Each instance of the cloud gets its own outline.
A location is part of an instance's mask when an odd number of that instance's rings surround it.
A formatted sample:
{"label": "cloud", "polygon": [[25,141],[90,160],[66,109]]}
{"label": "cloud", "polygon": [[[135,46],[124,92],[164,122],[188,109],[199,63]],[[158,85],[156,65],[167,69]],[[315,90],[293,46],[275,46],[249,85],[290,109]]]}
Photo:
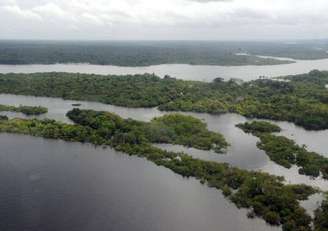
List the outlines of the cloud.
{"label": "cloud", "polygon": [[[8,6],[3,6],[2,9],[7,12],[12,14],[20,18],[27,19],[29,19],[42,20],[41,16],[34,12],[29,10],[24,10],[19,7],[20,6],[14,5],[6,5]],[[4,19],[3,23],[5,21]]]}
{"label": "cloud", "polygon": [[105,24],[105,23],[99,16],[88,13],[84,13],[81,15],[85,20],[86,18],[87,22],[92,23],[96,25],[100,25],[100,26]]}
{"label": "cloud", "polygon": [[64,11],[61,7],[55,4],[50,2],[51,3],[46,3],[46,4],[34,7],[32,9],[33,12],[36,12],[42,15],[49,16],[61,17],[65,17],[68,16],[68,13]]}
{"label": "cloud", "polygon": [[[1,32],[0,39],[20,35],[27,38],[33,37],[34,33],[43,38],[52,37],[61,38],[114,39],[155,39],[159,38],[166,39],[182,39],[186,38],[203,39],[216,39],[271,38],[294,37],[328,36],[328,17],[326,13],[328,9],[328,2],[324,0],[311,1],[307,0],[68,0],[0,0],[0,20],[12,22],[10,30],[6,29],[5,25],[0,25]],[[26,28],[34,32],[29,34]]]}
{"label": "cloud", "polygon": [[204,3],[213,2],[230,2],[234,0],[189,0],[192,1]]}

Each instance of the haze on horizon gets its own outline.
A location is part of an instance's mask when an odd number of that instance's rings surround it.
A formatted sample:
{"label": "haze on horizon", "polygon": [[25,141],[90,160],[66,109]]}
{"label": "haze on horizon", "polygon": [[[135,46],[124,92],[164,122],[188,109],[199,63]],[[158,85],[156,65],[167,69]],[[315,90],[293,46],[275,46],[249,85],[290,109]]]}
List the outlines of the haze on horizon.
{"label": "haze on horizon", "polygon": [[319,39],[328,38],[328,0],[322,0],[68,0],[0,0],[0,39],[40,39],[63,40],[67,39],[80,40],[268,40],[299,39]]}

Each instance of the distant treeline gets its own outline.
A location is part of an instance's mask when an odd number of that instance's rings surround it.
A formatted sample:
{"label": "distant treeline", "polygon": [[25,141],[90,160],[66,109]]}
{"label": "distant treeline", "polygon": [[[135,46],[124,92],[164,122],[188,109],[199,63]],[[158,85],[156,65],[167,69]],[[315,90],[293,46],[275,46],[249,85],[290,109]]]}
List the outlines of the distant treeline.
{"label": "distant treeline", "polygon": [[[260,58],[253,55],[235,55],[253,47],[246,44],[230,43],[202,42],[66,42],[16,41],[0,41],[0,64],[44,64],[67,63],[87,63],[105,65],[132,66],[145,66],[163,64],[183,64],[206,65],[272,65],[276,64],[289,63],[289,61],[284,61],[267,58]],[[246,49],[239,48],[244,45]]]}

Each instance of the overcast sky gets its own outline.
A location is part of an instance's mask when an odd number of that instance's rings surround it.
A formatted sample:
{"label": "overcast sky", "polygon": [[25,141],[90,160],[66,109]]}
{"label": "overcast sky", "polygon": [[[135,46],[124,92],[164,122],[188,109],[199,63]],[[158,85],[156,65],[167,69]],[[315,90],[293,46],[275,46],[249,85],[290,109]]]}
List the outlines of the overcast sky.
{"label": "overcast sky", "polygon": [[78,39],[117,40],[121,39],[128,40],[209,40],[232,40],[287,39],[309,39],[328,38],[328,0],[0,0],[0,39]]}

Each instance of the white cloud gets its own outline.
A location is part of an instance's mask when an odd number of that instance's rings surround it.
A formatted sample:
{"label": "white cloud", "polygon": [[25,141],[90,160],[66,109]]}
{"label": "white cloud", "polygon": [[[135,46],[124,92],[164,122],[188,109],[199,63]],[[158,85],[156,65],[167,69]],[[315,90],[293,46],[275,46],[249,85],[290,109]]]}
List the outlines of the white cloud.
{"label": "white cloud", "polygon": [[88,13],[84,13],[81,16],[85,19],[87,20],[85,21],[99,26],[106,24],[105,23],[99,15],[95,15]]}
{"label": "white cloud", "polygon": [[62,17],[66,17],[69,15],[68,12],[66,12],[59,6],[53,3],[49,2],[50,3],[46,3],[46,4],[34,7],[31,9],[32,11],[37,12],[42,15],[49,16]]}
{"label": "white cloud", "polygon": [[34,34],[28,34],[23,28],[29,28],[43,38],[51,37],[68,38],[83,37],[87,39],[180,39],[206,39],[283,38],[302,37],[300,38],[323,37],[328,36],[328,15],[328,1],[324,0],[68,0],[0,0],[0,21],[11,21],[11,29],[7,30],[0,25],[5,33],[1,33],[0,38],[9,38],[20,33],[22,37],[33,38]]}
{"label": "white cloud", "polygon": [[[41,16],[34,12],[29,10],[24,10],[19,7],[20,6],[14,5],[7,5],[2,7],[3,10],[16,16],[25,19],[31,19],[40,20],[42,19]],[[5,21],[4,19],[3,21]]]}

